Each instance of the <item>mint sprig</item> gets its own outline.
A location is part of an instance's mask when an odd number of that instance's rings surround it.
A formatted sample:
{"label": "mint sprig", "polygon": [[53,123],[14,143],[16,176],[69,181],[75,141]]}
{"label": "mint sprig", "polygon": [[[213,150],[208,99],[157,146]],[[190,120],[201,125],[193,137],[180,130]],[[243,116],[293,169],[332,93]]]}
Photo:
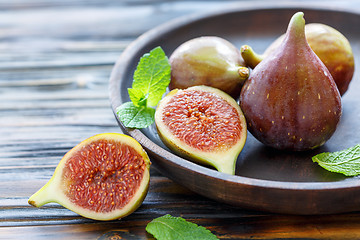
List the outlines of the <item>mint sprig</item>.
{"label": "mint sprig", "polygon": [[132,87],[128,89],[129,97],[131,101],[123,104],[117,108],[117,115],[126,127],[131,128],[146,128],[154,122],[155,107],[161,99],[166,90],[166,89],[170,82],[171,72],[171,68],[167,57],[161,47],[156,47],[148,53],[144,54],[141,58],[134,73]]}
{"label": "mint sprig", "polygon": [[333,152],[327,152],[321,153],[313,157],[312,158],[313,162],[317,162],[320,166],[331,172],[341,173],[347,176],[355,176],[360,174],[360,144],[341,151]]}
{"label": "mint sprig", "polygon": [[186,221],[186,220],[180,217],[174,217],[168,214],[161,217],[155,219],[148,223],[146,227],[146,231],[154,236],[158,240],[185,240],[183,239],[190,240],[218,240],[218,238],[207,229],[194,223]]}

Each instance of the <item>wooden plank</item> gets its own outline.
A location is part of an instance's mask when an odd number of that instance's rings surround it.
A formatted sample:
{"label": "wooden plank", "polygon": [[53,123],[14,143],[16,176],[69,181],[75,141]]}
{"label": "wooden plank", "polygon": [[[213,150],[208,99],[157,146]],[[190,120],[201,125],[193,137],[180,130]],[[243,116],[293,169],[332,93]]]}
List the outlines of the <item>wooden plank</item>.
{"label": "wooden plank", "polygon": [[[181,216],[190,221],[206,227],[220,238],[227,239],[230,230],[232,239],[339,239],[356,239],[360,236],[359,227],[359,223],[354,225],[352,221],[359,221],[358,217],[350,214],[342,216],[340,225],[337,219],[330,217],[315,217],[311,218],[298,216],[288,217],[273,215],[257,215],[241,217],[221,216],[207,216],[203,219],[183,214]],[[117,233],[122,234],[126,233],[131,234],[125,236],[137,237],[141,239],[147,239],[148,235],[146,234],[145,227],[148,222],[152,220],[145,215],[138,213],[118,221],[102,222],[94,222],[90,220],[83,221],[74,217],[69,216],[63,219],[65,224],[53,224],[52,219],[44,219],[48,225],[38,226],[0,227],[0,234],[8,236],[11,239],[20,239],[25,237],[30,237],[33,239],[53,238],[58,239],[84,239],[88,238],[95,239],[110,233],[113,234]],[[219,221],[224,222],[222,226],[217,225]],[[34,224],[41,224],[41,222],[34,222]],[[72,224],[68,224],[67,221],[72,221]]]}

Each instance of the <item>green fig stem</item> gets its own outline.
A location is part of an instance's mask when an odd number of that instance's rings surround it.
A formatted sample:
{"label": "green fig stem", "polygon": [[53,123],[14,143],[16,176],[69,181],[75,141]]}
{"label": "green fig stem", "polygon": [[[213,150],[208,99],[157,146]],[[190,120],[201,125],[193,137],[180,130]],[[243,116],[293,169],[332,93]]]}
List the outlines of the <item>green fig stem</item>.
{"label": "green fig stem", "polygon": [[297,39],[302,39],[306,41],[305,32],[305,24],[304,13],[302,12],[296,12],[292,17],[289,23],[287,31],[287,36],[288,38]]}
{"label": "green fig stem", "polygon": [[247,66],[248,66],[252,69],[253,69],[263,60],[263,56],[258,54],[248,45],[243,45],[240,50],[241,52],[242,57],[244,60]]}
{"label": "green fig stem", "polygon": [[31,196],[28,201],[29,204],[35,207],[40,207],[48,203],[53,202],[54,202],[53,198],[54,194],[52,193],[51,182],[50,180],[49,182]]}
{"label": "green fig stem", "polygon": [[243,81],[247,80],[250,74],[250,72],[248,68],[246,67],[239,67],[238,71],[239,77],[240,75],[240,80],[244,80]]}

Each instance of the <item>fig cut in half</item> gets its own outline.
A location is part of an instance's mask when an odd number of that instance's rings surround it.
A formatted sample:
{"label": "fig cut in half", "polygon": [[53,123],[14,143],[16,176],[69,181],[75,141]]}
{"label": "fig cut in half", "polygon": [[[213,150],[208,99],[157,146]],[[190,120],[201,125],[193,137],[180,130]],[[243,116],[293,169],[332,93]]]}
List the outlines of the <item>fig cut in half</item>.
{"label": "fig cut in half", "polygon": [[148,156],[139,143],[134,139],[126,135],[115,133],[106,133],[96,135],[85,140],[80,143],[68,152],[62,159],[55,170],[54,174],[50,180],[42,188],[29,198],[28,203],[38,208],[46,203],[55,202],[84,217],[97,220],[109,220],[121,218],[130,214],[140,206],[146,196],[149,184],[150,176],[149,172],[150,162]]}
{"label": "fig cut in half", "polygon": [[235,166],[237,158],[241,151],[245,143],[247,135],[247,128],[245,118],[238,104],[231,96],[220,90],[209,86],[195,86],[183,90],[175,89],[166,95],[159,103],[155,115],[155,121],[158,133],[164,144],[176,153],[188,159],[207,165],[213,166],[220,172],[231,174],[235,174]]}

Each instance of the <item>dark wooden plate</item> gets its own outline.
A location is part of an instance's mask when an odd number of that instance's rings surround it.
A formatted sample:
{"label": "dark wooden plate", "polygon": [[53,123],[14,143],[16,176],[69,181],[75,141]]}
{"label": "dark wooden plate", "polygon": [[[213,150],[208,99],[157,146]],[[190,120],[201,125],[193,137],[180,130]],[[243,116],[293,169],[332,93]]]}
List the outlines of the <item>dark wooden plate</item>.
{"label": "dark wooden plate", "polygon": [[[350,88],[343,98],[343,114],[339,127],[331,139],[322,147],[313,151],[297,153],[277,151],[264,146],[249,134],[245,146],[238,159],[236,172],[235,176],[220,173],[210,168],[198,165],[175,155],[164,146],[158,136],[154,126],[141,130],[128,129],[117,119],[122,130],[133,137],[141,143],[151,157],[154,166],[163,174],[178,183],[200,194],[221,202],[246,208],[282,213],[297,214],[321,214],[336,213],[360,210],[360,179],[356,177],[346,177],[340,174],[328,172],[312,162],[311,156],[324,151],[337,151],[360,143],[360,118],[359,72],[355,72]],[[113,111],[116,117],[116,108],[124,102],[129,101],[127,88],[131,87],[133,74],[140,57],[145,53],[157,46],[161,46],[169,57],[175,48],[185,41],[195,37],[207,35],[215,35],[227,39],[239,47],[244,44],[249,44],[258,52],[264,51],[269,44],[280,35],[285,32],[289,20],[296,11],[303,11],[306,23],[317,22],[325,23],[339,30],[349,39],[356,57],[356,69],[359,69],[360,43],[360,14],[348,11],[330,9],[303,7],[251,8],[245,8],[235,5],[232,7],[205,14],[188,16],[164,24],[144,34],[127,47],[119,59],[113,69],[110,81],[110,97]]]}

